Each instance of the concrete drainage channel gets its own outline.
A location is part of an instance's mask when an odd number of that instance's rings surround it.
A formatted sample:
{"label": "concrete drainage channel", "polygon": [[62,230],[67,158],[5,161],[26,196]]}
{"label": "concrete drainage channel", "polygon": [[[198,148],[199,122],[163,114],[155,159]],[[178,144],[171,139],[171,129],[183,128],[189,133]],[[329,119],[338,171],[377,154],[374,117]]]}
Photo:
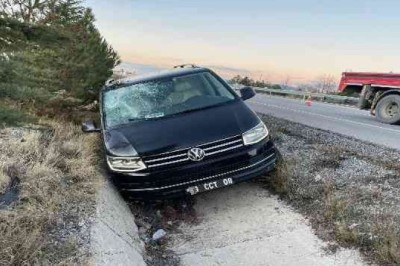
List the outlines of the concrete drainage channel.
{"label": "concrete drainage channel", "polygon": [[178,265],[179,261],[173,252],[167,249],[168,233],[176,230],[178,226],[182,221],[189,222],[195,221],[195,216],[192,207],[192,201],[184,199],[173,201],[168,201],[158,204],[152,204],[136,202],[128,202],[123,199],[115,187],[109,182],[105,182],[98,195],[96,211],[96,216],[94,217],[91,229],[91,248],[93,256],[93,264],[98,265],[133,265],[137,266],[148,265]]}
{"label": "concrete drainage channel", "polygon": [[363,265],[358,252],[353,250],[341,249],[334,253],[330,253],[325,250],[326,244],[315,235],[305,219],[269,192],[259,182],[250,182],[207,193],[191,198],[152,204],[138,203],[126,203],[111,184],[105,185],[99,197],[96,222],[92,228],[92,247],[95,265]]}
{"label": "concrete drainage channel", "polygon": [[93,257],[93,263],[96,265],[132,265],[139,266],[146,265],[144,258],[145,248],[143,241],[139,238],[138,229],[135,223],[135,218],[126,203],[112,184],[105,182],[99,193],[97,201],[96,213],[91,230],[91,246]]}

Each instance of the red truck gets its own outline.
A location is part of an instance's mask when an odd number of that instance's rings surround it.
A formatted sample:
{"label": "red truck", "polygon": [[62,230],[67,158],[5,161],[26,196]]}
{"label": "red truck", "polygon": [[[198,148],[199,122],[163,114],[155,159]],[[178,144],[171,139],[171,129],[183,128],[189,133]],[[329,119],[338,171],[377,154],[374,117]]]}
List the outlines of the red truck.
{"label": "red truck", "polygon": [[376,116],[379,121],[390,124],[400,124],[400,74],[388,73],[351,72],[343,72],[339,86],[339,90],[342,94],[350,96],[358,95],[360,96],[359,105],[360,109],[369,109],[372,115]]}

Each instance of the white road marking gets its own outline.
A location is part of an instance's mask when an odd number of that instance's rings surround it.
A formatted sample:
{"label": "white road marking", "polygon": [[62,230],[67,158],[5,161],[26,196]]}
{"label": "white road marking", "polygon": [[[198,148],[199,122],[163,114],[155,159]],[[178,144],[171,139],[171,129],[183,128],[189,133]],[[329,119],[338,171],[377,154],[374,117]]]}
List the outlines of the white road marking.
{"label": "white road marking", "polygon": [[248,101],[251,103],[267,106],[268,106],[280,109],[287,110],[294,112],[312,115],[330,119],[349,123],[368,127],[376,128],[384,130],[393,132],[397,134],[400,134],[400,130],[382,127],[380,126],[368,124],[360,122],[353,121],[346,119],[333,117],[331,116],[314,113],[301,110],[291,109],[293,108],[284,107],[272,104],[270,104],[254,101]]}

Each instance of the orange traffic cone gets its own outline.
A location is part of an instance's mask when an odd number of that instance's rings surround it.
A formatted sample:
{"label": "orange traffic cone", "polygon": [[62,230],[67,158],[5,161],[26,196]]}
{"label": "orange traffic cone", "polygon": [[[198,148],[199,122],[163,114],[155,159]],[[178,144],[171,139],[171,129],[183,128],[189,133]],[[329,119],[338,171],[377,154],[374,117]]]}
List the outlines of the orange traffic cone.
{"label": "orange traffic cone", "polygon": [[312,98],[310,95],[305,102],[305,103],[307,106],[311,106],[312,104]]}

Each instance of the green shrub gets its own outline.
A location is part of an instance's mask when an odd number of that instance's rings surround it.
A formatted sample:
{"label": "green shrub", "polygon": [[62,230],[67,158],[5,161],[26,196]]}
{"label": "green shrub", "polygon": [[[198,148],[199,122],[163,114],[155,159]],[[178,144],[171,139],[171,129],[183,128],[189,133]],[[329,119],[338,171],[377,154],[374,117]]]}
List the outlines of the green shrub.
{"label": "green shrub", "polygon": [[33,117],[20,110],[2,105],[0,105],[0,127],[11,126],[18,126],[25,123],[34,122],[36,119]]}

